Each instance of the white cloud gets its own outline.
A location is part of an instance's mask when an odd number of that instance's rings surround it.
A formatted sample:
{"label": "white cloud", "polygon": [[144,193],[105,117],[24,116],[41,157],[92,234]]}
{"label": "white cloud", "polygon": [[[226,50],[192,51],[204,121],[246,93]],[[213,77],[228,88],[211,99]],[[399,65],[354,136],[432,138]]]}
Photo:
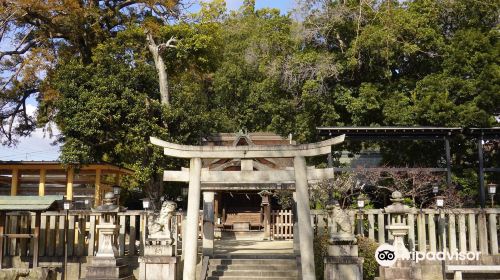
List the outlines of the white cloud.
{"label": "white cloud", "polygon": [[[50,124],[43,128],[38,128],[33,131],[30,136],[21,138],[19,140],[19,144],[13,147],[0,146],[0,160],[56,160],[59,156],[59,145],[52,145],[55,139],[56,138],[50,138],[49,128],[52,130],[52,135],[56,136],[60,134],[60,132],[55,124]],[[27,114],[30,116],[35,116],[37,108],[35,105],[27,103],[26,108]]]}

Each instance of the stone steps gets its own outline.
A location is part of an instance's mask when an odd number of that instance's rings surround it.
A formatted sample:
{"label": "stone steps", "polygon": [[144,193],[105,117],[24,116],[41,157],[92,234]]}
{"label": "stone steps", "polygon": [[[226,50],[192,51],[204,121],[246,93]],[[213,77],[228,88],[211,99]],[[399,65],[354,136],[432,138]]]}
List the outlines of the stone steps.
{"label": "stone steps", "polygon": [[227,256],[223,258],[216,258],[210,259],[206,279],[211,280],[215,280],[219,279],[224,280],[241,280],[245,279],[254,280],[294,280],[298,279],[298,270],[295,258],[292,256],[285,256],[284,258],[280,258],[277,256],[259,256],[251,256],[251,258],[244,258],[249,256]]}
{"label": "stone steps", "polygon": [[210,266],[210,270],[211,269],[222,271],[226,271],[230,269],[233,270],[255,270],[268,271],[272,271],[281,269],[290,270],[294,270],[297,268],[295,264],[290,265],[286,264],[280,265],[275,265],[275,264],[263,266],[261,265],[253,265],[233,264],[229,265],[225,264],[227,265],[216,265]]}
{"label": "stone steps", "polygon": [[253,277],[243,276],[239,277],[227,276],[209,276],[211,277],[207,277],[207,280],[247,280],[247,279],[250,280],[297,280],[297,277]]}

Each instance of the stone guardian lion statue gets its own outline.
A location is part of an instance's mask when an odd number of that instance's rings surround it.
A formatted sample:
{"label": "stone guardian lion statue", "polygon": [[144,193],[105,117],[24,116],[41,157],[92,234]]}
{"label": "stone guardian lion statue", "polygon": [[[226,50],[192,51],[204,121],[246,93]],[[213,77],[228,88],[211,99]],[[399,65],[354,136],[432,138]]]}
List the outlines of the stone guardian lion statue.
{"label": "stone guardian lion statue", "polygon": [[148,224],[149,238],[158,239],[165,239],[171,243],[173,241],[172,236],[173,222],[173,218],[177,204],[172,201],[167,200],[162,203],[162,206],[159,213],[155,213],[155,214],[148,217]]}

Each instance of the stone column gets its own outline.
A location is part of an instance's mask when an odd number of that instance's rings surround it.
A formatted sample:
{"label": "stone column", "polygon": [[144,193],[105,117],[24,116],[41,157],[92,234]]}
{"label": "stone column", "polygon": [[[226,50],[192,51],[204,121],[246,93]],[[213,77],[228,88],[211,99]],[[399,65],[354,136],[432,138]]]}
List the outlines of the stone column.
{"label": "stone column", "polygon": [[313,231],[311,224],[308,189],[307,176],[307,170],[305,158],[301,156],[296,156],[294,159],[295,183],[297,196],[297,211],[300,240],[300,249],[302,273],[302,280],[315,280],[315,267],[314,262],[313,239]]}
{"label": "stone column", "polygon": [[200,196],[201,178],[201,171],[202,163],[200,158],[193,158],[190,160],[189,179],[189,185],[186,228],[185,241],[185,251],[183,275],[183,280],[196,280],[197,249],[198,228]]}
{"label": "stone column", "polygon": [[271,240],[271,211],[269,196],[268,194],[263,194],[262,196],[262,200],[261,205],[263,207],[263,211],[264,219],[263,217],[264,233],[264,240]]}
{"label": "stone column", "polygon": [[213,256],[214,250],[214,192],[203,192],[203,255],[209,256]]}

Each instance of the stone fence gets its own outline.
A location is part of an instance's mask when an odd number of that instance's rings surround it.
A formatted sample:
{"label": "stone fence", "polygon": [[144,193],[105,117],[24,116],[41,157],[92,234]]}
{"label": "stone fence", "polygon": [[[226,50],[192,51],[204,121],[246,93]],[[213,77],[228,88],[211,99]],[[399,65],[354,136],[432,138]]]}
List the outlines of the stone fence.
{"label": "stone fence", "polygon": [[[414,209],[406,216],[410,230],[406,241],[409,249],[416,251],[436,251],[445,249],[451,251],[480,251],[485,255],[493,255],[498,254],[500,225],[499,221],[500,209],[445,209],[441,210],[431,209]],[[68,257],[81,257],[94,255],[97,250],[96,226],[98,217],[89,211],[79,211],[69,211],[68,220]],[[144,249],[146,212],[142,211],[129,210],[118,214],[120,228],[118,238],[119,256],[140,256]],[[41,260],[57,260],[64,256],[65,212],[47,212],[42,215],[39,248],[39,255]],[[381,243],[386,242],[392,238],[386,228],[390,219],[389,214],[384,213],[383,209],[370,209],[361,211],[348,209],[349,215],[357,222],[353,224],[355,232]],[[8,213],[5,233],[34,233],[34,216],[30,216],[13,213]],[[33,239],[9,239],[4,241],[4,256],[30,256],[33,251]],[[323,211],[311,210],[312,224],[315,234],[322,235],[327,233],[327,214]],[[281,214],[277,210],[273,221],[282,221],[274,225],[276,229],[280,224],[289,228],[286,232],[276,232],[281,234],[285,234],[287,239],[293,238],[293,225],[291,214],[287,211],[282,211],[284,217],[277,217]],[[181,239],[182,223],[182,215],[178,214],[176,218],[175,236],[177,236],[176,242]],[[442,235],[443,244],[438,244]],[[176,247],[181,250],[180,242]]]}
{"label": "stone fence", "polygon": [[[406,217],[409,228],[409,233],[406,240],[407,245],[410,251],[442,251],[461,252],[470,251],[475,252],[479,251],[484,255],[495,255],[499,253],[500,222],[499,224],[500,209],[494,208],[487,209],[413,209]],[[379,243],[383,243],[393,239],[386,227],[391,216],[382,209],[371,209],[360,212],[356,210],[348,210],[349,214],[356,222],[352,225],[356,233],[367,237]],[[311,212],[314,230],[316,234],[321,235],[327,233],[327,214],[323,211],[313,210]],[[439,244],[440,236],[444,242]]]}
{"label": "stone fence", "polygon": [[[89,211],[75,210],[68,213],[68,226],[67,230],[68,238],[67,246],[68,252],[68,257],[76,257],[93,256],[97,250],[98,243],[96,229],[99,214],[93,213]],[[65,223],[66,215],[64,211],[58,212],[50,211],[42,214],[41,221],[39,247],[39,254],[41,261],[54,261],[59,259],[64,256],[64,245]],[[144,211],[129,210],[118,214],[118,221],[120,226],[119,233],[117,237],[119,254],[121,256],[141,256],[144,248],[146,212]],[[22,233],[34,233],[35,223],[34,214],[30,215],[14,212],[7,215],[5,232],[9,234]],[[4,241],[4,256],[31,256],[34,244],[33,239],[9,239]],[[179,225],[174,228],[175,236],[179,235],[180,224],[182,220],[179,215],[175,217],[175,224]]]}

